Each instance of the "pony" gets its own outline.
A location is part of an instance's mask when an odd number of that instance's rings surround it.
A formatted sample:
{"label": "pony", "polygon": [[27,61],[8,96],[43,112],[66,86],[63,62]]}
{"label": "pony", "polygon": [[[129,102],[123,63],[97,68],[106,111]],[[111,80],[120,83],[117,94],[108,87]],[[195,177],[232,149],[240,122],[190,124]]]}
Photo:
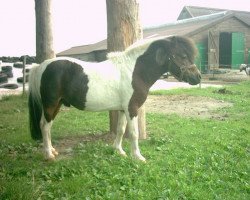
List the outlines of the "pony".
{"label": "pony", "polygon": [[62,105],[71,106],[71,105],[80,110],[91,111],[105,111],[118,110],[118,123],[116,136],[113,146],[118,153],[125,156],[126,154],[122,147],[122,141],[126,126],[128,124],[128,131],[130,135],[131,145],[131,154],[133,158],[143,161],[147,160],[141,154],[138,143],[138,110],[144,103],[149,92],[150,87],[165,73],[169,72],[179,81],[183,81],[193,85],[199,84],[202,76],[194,63],[197,50],[193,41],[188,38],[180,36],[172,36],[165,38],[144,40],[136,43],[122,52],[116,52],[108,54],[107,60],[99,63],[86,62],[76,59],[68,57],[59,57],[47,60],[32,69],[30,73],[28,99],[30,131],[31,137],[36,140],[43,139],[43,147],[46,159],[53,160],[58,154],[51,141],[51,130],[52,124]]}

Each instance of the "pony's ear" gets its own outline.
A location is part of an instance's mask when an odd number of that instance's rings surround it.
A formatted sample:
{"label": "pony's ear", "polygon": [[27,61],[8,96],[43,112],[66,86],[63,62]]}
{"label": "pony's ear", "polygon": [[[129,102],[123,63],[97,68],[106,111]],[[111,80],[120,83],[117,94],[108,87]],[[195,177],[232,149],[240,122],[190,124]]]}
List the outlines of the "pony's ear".
{"label": "pony's ear", "polygon": [[162,48],[158,48],[156,51],[156,63],[161,66],[165,64],[167,55],[166,54],[165,50]]}

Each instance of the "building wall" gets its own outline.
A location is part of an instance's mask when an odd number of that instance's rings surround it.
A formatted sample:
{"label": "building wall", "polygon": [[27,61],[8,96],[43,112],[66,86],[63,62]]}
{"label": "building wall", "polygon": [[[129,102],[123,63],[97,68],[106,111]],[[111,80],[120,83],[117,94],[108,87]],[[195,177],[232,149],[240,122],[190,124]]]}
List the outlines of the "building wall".
{"label": "building wall", "polygon": [[90,53],[82,54],[67,55],[65,56],[71,57],[85,61],[94,62],[100,62],[106,60],[107,50],[101,50],[97,51],[94,51]]}
{"label": "building wall", "polygon": [[[245,37],[245,63],[248,63],[249,61],[249,57],[248,53],[250,49],[250,27],[246,25],[246,24],[234,17],[231,18],[226,20],[222,22],[217,24],[212,27],[201,32],[194,34],[196,35],[191,35],[191,38],[198,44],[202,44],[207,47],[208,47],[208,33],[209,31],[213,33],[214,35],[216,45],[218,49],[216,51],[217,56],[219,59],[219,37],[220,33],[224,32],[228,32],[232,33],[235,32],[239,32],[244,33]],[[209,62],[210,64],[209,56],[207,56],[208,61],[207,59],[208,69],[209,67]],[[209,49],[206,50],[208,51],[207,53],[209,54]]]}
{"label": "building wall", "polygon": [[194,40],[194,41],[198,43],[201,42],[206,42],[208,33],[208,30],[210,30],[218,34],[221,32],[241,32],[245,34],[246,43],[246,47],[250,48],[250,27],[245,24],[236,18],[234,17],[229,19],[215,25],[211,28],[203,31],[199,33],[192,36],[191,36]]}

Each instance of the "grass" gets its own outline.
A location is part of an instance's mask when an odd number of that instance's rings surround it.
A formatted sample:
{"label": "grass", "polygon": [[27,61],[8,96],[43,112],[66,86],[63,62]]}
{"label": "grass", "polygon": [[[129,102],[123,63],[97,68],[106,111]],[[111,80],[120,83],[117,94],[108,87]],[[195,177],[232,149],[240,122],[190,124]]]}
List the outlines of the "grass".
{"label": "grass", "polygon": [[[191,89],[154,92],[154,95],[167,95],[184,94],[210,97],[231,102],[235,106],[218,111],[228,114],[226,120],[187,118],[176,115],[168,115],[147,113],[147,127],[149,138],[140,142],[141,151],[148,160],[146,164],[136,161],[129,157],[125,158],[118,156],[113,150],[109,142],[102,140],[78,141],[69,155],[53,162],[47,162],[43,160],[40,144],[31,140],[28,131],[27,98],[20,96],[5,97],[0,103],[0,199],[137,199],[153,199],[157,200],[172,199],[250,199],[249,173],[250,167],[249,159],[250,129],[249,123],[250,119],[250,82],[244,82],[238,85],[228,86],[225,94],[217,93],[218,89],[211,88],[203,89]],[[85,113],[72,108],[62,110],[55,121],[52,131],[52,136],[57,146],[64,138],[80,138],[84,135],[93,134],[99,134],[108,132],[108,113]],[[125,150],[129,152],[129,142],[125,140]]]}

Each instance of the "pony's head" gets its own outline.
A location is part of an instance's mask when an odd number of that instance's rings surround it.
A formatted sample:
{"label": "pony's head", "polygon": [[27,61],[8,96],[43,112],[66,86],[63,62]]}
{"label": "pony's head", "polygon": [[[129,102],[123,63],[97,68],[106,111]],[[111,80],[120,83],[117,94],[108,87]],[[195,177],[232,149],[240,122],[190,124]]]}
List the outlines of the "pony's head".
{"label": "pony's head", "polygon": [[165,69],[166,72],[170,72],[177,80],[186,82],[192,85],[195,85],[201,82],[201,74],[200,72],[194,63],[197,53],[197,49],[193,41],[185,37],[177,36],[173,36],[162,40],[158,40],[152,43],[149,47],[147,51],[155,51],[155,60],[158,65]]}

